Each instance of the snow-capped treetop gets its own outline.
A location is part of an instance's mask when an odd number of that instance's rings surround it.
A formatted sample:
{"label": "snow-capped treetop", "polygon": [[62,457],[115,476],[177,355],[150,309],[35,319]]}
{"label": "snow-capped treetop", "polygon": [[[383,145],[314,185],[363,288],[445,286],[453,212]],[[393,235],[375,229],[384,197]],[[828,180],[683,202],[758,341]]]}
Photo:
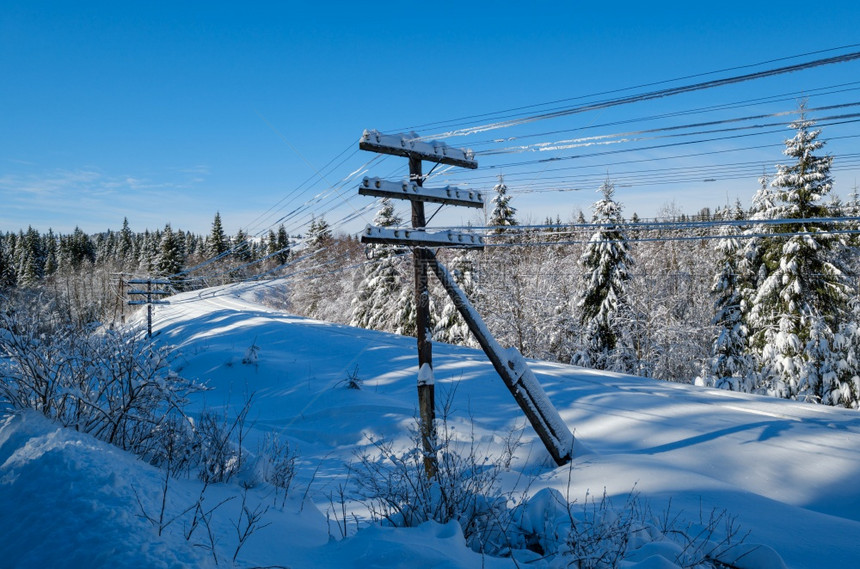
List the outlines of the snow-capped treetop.
{"label": "snow-capped treetop", "polygon": [[832,188],[832,180],[829,173],[832,163],[832,156],[817,156],[813,153],[825,146],[823,141],[819,140],[820,130],[809,130],[815,123],[805,117],[805,103],[800,104],[800,118],[790,124],[790,128],[795,129],[796,133],[793,138],[786,140],[784,154],[797,160],[790,166],[778,165],[777,173],[771,185],[777,189],[777,197],[781,203],[778,209],[778,216],[788,218],[803,218],[823,215],[825,207],[821,202],[829,193]]}
{"label": "snow-capped treetop", "polygon": [[373,225],[381,227],[387,227],[398,226],[402,224],[402,219],[395,212],[393,204],[389,198],[382,198],[380,202],[380,207],[375,216],[373,221]]}
{"label": "snow-capped treetop", "polygon": [[313,218],[306,236],[306,240],[310,248],[313,250],[321,249],[329,243],[332,238],[332,233],[329,225],[323,216],[319,218]]}
{"label": "snow-capped treetop", "polygon": [[622,220],[621,214],[622,204],[614,201],[613,196],[615,191],[614,184],[607,178],[600,187],[598,191],[602,193],[604,197],[593,204],[593,222],[605,222],[620,223]]}
{"label": "snow-capped treetop", "polygon": [[499,183],[494,186],[493,190],[495,194],[492,200],[494,206],[490,215],[489,224],[493,228],[493,233],[501,233],[505,231],[505,227],[515,226],[518,225],[517,221],[515,217],[516,209],[510,205],[511,196],[507,194],[507,187],[503,179],[503,175],[499,175]]}

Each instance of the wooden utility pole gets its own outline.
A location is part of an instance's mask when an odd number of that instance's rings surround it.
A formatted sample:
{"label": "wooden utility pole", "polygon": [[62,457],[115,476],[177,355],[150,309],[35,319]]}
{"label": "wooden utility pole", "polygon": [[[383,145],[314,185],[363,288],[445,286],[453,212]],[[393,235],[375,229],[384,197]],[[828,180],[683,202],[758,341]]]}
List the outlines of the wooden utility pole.
{"label": "wooden utility pole", "polygon": [[145,290],[137,289],[128,290],[128,295],[141,296],[145,296],[144,300],[129,300],[128,305],[147,305],[147,337],[151,339],[152,333],[152,306],[155,304],[169,304],[169,301],[153,299],[153,297],[165,296],[171,294],[171,292],[163,289],[153,289],[153,285],[160,285],[165,286],[171,284],[170,281],[164,280],[142,279],[133,279],[126,282],[130,285],[141,285],[145,284],[147,288]]}
{"label": "wooden utility pole", "polygon": [[374,178],[364,178],[359,188],[359,194],[410,200],[412,204],[412,230],[367,226],[361,237],[363,243],[399,244],[412,247],[414,273],[419,366],[418,389],[420,424],[425,470],[430,478],[436,474],[435,400],[432,365],[432,347],[429,328],[429,293],[427,283],[427,266],[433,270],[500,376],[557,464],[562,465],[570,461],[572,454],[573,436],[521,355],[515,348],[503,349],[489,333],[480,316],[430,249],[441,247],[483,248],[483,240],[474,234],[449,231],[435,233],[427,232],[423,202],[472,207],[484,207],[483,198],[479,193],[450,187],[435,189],[423,188],[422,160],[471,168],[478,167],[470,152],[448,147],[444,144],[423,142],[414,135],[410,138],[402,135],[383,135],[375,131],[365,131],[360,144],[360,149],[409,157],[410,182],[400,184]]}
{"label": "wooden utility pole", "polygon": [[[417,384],[422,446],[424,454],[425,468],[428,477],[434,477],[437,470],[435,451],[436,434],[435,429],[435,385],[432,370],[432,339],[430,335],[429,291],[427,273],[427,256],[428,250],[422,247],[414,247],[413,252],[414,292],[416,308],[416,331],[419,371]],[[424,202],[415,200],[411,202],[412,217],[412,228],[417,229],[424,229],[426,225]],[[423,184],[422,163],[421,159],[409,156],[409,179],[420,188]]]}
{"label": "wooden utility pole", "polygon": [[[390,191],[396,194],[390,197],[411,200],[412,228],[423,233],[426,226],[424,201],[429,201],[423,187],[422,160],[474,169],[477,165],[470,152],[452,148],[444,144],[423,142],[416,136],[384,135],[376,131],[365,131],[359,144],[360,149],[381,153],[408,157],[409,173],[409,183],[401,186],[401,193],[383,188],[383,181],[376,179],[372,185],[366,177],[358,192],[373,195],[388,195]],[[435,477],[437,470],[435,416],[435,386],[432,363],[432,344],[430,332],[429,293],[427,272],[428,262],[433,255],[428,249],[418,246],[413,248],[414,295],[416,307],[416,330],[419,372],[417,382],[420,429],[425,470],[429,478]],[[437,203],[452,203],[451,199],[442,195],[445,190],[429,192]],[[481,208],[483,204],[479,199],[471,202]]]}

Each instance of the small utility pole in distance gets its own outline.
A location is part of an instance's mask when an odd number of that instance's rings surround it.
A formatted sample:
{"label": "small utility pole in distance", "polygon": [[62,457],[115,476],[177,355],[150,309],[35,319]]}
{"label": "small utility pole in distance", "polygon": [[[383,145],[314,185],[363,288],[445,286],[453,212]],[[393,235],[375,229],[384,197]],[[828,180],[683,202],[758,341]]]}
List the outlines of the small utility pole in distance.
{"label": "small utility pole in distance", "polygon": [[147,337],[151,339],[152,333],[152,305],[157,304],[163,305],[170,303],[165,300],[156,300],[152,297],[166,296],[172,294],[170,291],[159,289],[153,289],[153,285],[168,286],[172,283],[166,280],[140,279],[133,279],[126,282],[130,285],[146,285],[146,290],[136,289],[132,289],[128,291],[129,295],[145,296],[144,300],[129,300],[127,304],[132,306],[139,305],[147,305]]}

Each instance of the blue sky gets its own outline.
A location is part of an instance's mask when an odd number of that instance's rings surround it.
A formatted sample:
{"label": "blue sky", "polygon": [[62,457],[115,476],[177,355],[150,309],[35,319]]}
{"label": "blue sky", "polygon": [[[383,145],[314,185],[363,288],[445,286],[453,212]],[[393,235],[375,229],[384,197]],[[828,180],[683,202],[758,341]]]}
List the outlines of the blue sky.
{"label": "blue sky", "polygon": [[[614,90],[860,43],[860,11],[850,2],[828,2],[814,7],[802,2],[644,3],[523,2],[420,3],[402,2],[232,3],[206,2],[22,2],[4,1],[0,29],[0,232],[32,227],[67,232],[78,226],[90,232],[119,227],[126,216],[134,230],[172,226],[205,233],[219,210],[229,233],[241,227],[255,234],[282,220],[297,233],[312,215],[321,215],[350,232],[372,219],[369,198],[355,198],[355,184],[337,184],[372,157],[355,150],[364,127],[395,133],[408,127]],[[528,143],[551,141],[791,110],[798,97],[724,112],[645,120],[652,116],[782,94],[810,92],[810,108],[860,101],[859,91],[834,86],[860,80],[860,62],[855,61],[792,74],[471,136],[446,139],[449,144],[487,149],[507,146],[477,144],[488,139],[534,135]],[[740,199],[746,204],[758,185],[754,176],[733,179],[724,171],[701,174],[715,181],[695,184],[687,173],[679,183],[649,184],[653,171],[758,161],[772,165],[781,161],[779,142],[791,132],[704,142],[682,149],[686,153],[713,153],[700,157],[680,156],[681,150],[654,147],[656,141],[615,144],[623,153],[565,162],[571,169],[580,163],[609,178],[629,172],[630,183],[618,183],[618,197],[629,212],[650,217],[672,202],[689,211]],[[469,174],[448,173],[437,180],[489,191],[497,174],[505,174],[523,221],[542,221],[548,214],[566,219],[595,200],[593,180],[573,179],[575,169],[554,173],[557,164],[515,165],[536,158],[533,153],[479,157],[480,170]],[[841,155],[857,152],[856,122],[823,127],[837,167]],[[405,160],[390,158],[371,165],[367,174],[398,178],[405,174]],[[859,177],[855,167],[834,171],[835,190],[844,196]],[[859,46],[760,66],[755,71],[860,50]],[[451,224],[480,221],[469,212],[443,212],[436,221]],[[748,72],[741,70],[609,95],[616,96]],[[446,130],[430,127],[417,131],[424,136]],[[345,150],[341,163],[323,167]],[[299,215],[289,213],[311,199]],[[573,191],[551,192],[554,184]]]}

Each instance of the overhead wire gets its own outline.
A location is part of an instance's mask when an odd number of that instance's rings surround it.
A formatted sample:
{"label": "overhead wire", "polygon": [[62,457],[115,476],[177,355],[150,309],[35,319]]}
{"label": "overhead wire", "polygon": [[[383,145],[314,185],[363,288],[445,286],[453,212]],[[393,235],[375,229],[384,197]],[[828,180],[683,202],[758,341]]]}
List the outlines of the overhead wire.
{"label": "overhead wire", "polygon": [[423,138],[442,139],[473,134],[535,122],[634,103],[648,101],[696,91],[718,87],[805,70],[821,66],[847,62],[860,59],[860,51],[762,71],[669,88],[570,107],[563,108],[533,115],[434,134]]}
{"label": "overhead wire", "polygon": [[841,46],[813,51],[736,66],[705,72],[687,75],[670,79],[652,82],[589,94],[515,107],[493,112],[470,115],[453,119],[416,125],[399,129],[398,132],[419,129],[434,128],[448,125],[469,124],[465,121],[481,119],[508,114],[518,111],[523,111],[568,102],[591,99],[597,97],[619,93],[701,77],[756,67],[793,59],[848,49],[857,48],[860,44],[849,44]]}
{"label": "overhead wire", "polygon": [[[324,216],[347,204],[354,209],[333,222],[333,228],[356,221],[369,211],[379,200],[359,208],[352,206],[351,202],[358,194],[345,197],[341,191],[351,181],[357,177],[352,175],[371,165],[380,158],[377,154],[352,173],[335,184],[326,183],[327,187],[297,207],[284,213],[267,228],[262,223],[272,218],[275,211],[282,212],[308,189],[303,187],[312,182],[311,187],[353,158],[357,151],[347,154],[352,145],[342,151],[306,180],[288,197],[284,197],[248,224],[248,230],[262,226],[255,235],[260,236],[279,223],[289,224],[291,229],[296,230],[304,226],[309,215],[312,220],[317,214]],[[431,136],[435,138],[473,134],[586,112],[636,102],[643,101],[803,70],[830,64],[851,61],[860,58],[860,51],[836,56],[740,75],[593,102],[581,105],[552,108],[540,113],[527,114],[482,126],[480,131],[471,127]],[[530,175],[523,169],[536,164],[543,164],[543,172],[562,172],[570,168],[548,168],[552,163],[567,160],[608,156],[623,152],[644,151],[727,140],[777,132],[761,130],[780,124],[748,125],[730,129],[716,129],[691,132],[676,132],[686,129],[707,127],[786,115],[793,111],[771,113],[709,121],[701,121],[687,125],[665,126],[600,136],[604,138],[613,136],[670,133],[651,137],[640,137],[636,140],[624,140],[625,144],[665,138],[699,136],[744,130],[757,130],[761,132],[714,137],[641,147],[620,149],[572,156],[554,157],[542,160],[514,162],[488,165],[488,169],[512,169],[511,177]],[[557,104],[639,89],[719,73],[751,68],[771,63],[856,47],[860,44],[856,44],[730,68],[611,91],[588,96],[570,98],[512,109],[516,111],[542,108]],[[429,173],[434,178],[452,179],[466,176],[449,168]],[[685,180],[682,173],[666,173],[654,183],[679,183]],[[825,120],[842,120],[831,124],[852,124],[860,113],[825,117]],[[547,191],[552,183],[549,179],[532,185],[534,192]],[[816,109],[846,108],[860,103],[849,102],[822,106]],[[206,266],[232,253],[232,251],[210,259],[187,271]],[[741,175],[749,170],[724,170],[711,170],[722,175]],[[715,155],[733,150],[721,150],[702,153],[684,154],[683,157]],[[535,138],[546,134],[531,134],[508,137],[505,141],[531,137]],[[459,119],[418,126],[456,125]],[[635,164],[657,159],[658,158],[623,161],[616,164]],[[498,113],[486,113],[466,118],[483,118],[502,115]],[[530,145],[536,148],[546,148],[554,142],[548,141]],[[585,129],[585,128],[557,130],[550,133],[570,132]],[[500,154],[503,149],[487,151],[486,156]],[[614,122],[614,124],[631,124],[635,119]],[[705,109],[711,110],[730,107],[725,104]],[[832,88],[853,86],[856,82],[837,85]],[[250,263],[246,267],[270,258],[271,255]],[[664,115],[686,116],[679,112]],[[832,93],[850,91],[854,89],[843,89]],[[761,145],[753,148],[765,148],[773,145]],[[687,176],[693,176],[696,170],[690,170]],[[689,111],[687,115],[706,111]],[[773,100],[766,96],[763,100]]]}
{"label": "overhead wire", "polygon": [[[860,87],[836,89],[842,87],[860,85],[860,80],[821,88],[808,89],[772,96],[747,99],[730,103],[725,103],[638,117],[580,126],[537,133],[528,133],[478,141],[470,141],[469,146],[473,148],[485,145],[495,144],[530,138],[542,137],[571,132],[622,125],[640,122],[646,122],[699,114],[707,114],[719,111],[742,108],[767,104],[795,101],[800,97],[808,97],[812,95],[823,96],[860,90]],[[784,111],[788,113],[793,111]]]}

